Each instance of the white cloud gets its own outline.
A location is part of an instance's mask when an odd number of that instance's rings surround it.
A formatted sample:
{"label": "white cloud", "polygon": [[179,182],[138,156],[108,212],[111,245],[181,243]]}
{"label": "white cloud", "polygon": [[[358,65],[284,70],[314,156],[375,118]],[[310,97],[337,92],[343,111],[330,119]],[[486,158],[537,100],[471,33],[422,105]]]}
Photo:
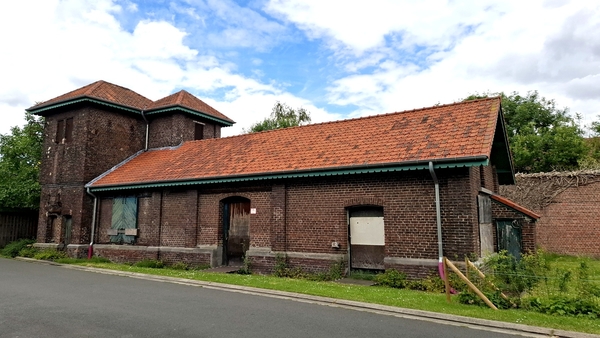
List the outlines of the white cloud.
{"label": "white cloud", "polygon": [[570,106],[573,112],[582,112],[588,121],[598,113],[600,80],[600,34],[594,34],[600,30],[600,3],[575,1],[479,1],[475,2],[455,1],[408,1],[380,0],[365,2],[330,2],[314,0],[291,1],[271,0],[266,6],[266,10],[295,24],[313,38],[323,38],[338,57],[341,66],[353,74],[341,75],[329,85],[329,100],[333,103],[360,107],[354,114],[368,114],[407,109],[454,101],[471,93],[488,91],[499,92],[538,90],[546,97],[553,98],[562,106]]}

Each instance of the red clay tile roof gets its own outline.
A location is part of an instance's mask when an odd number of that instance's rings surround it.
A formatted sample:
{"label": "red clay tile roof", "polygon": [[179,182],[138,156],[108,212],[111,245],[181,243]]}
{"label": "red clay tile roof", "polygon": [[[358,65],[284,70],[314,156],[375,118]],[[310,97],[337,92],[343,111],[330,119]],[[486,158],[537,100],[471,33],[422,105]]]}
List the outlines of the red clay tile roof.
{"label": "red clay tile roof", "polygon": [[148,112],[161,109],[178,106],[186,108],[228,121],[233,123],[234,121],[219,112],[201,100],[184,90],[178,92],[156,101],[148,107],[146,109]]}
{"label": "red clay tile roof", "polygon": [[537,219],[541,218],[541,216],[534,212],[504,197],[497,195],[493,194],[495,195],[490,195],[491,198],[511,208],[532,218],[537,220]]}
{"label": "red clay tile roof", "polygon": [[140,110],[153,104],[153,101],[129,89],[101,80],[85,86],[52,99],[35,105],[28,109],[28,111],[34,111],[41,108],[64,102],[86,97],[89,98],[97,99],[115,104]]}
{"label": "red clay tile roof", "polygon": [[489,98],[422,109],[319,124],[310,125],[223,138],[187,142],[177,148],[151,150],[140,154],[92,183],[92,187],[140,184],[158,182],[186,180],[198,180],[243,175],[255,175],[314,170],[334,170],[340,167],[351,167],[380,166],[405,163],[411,161],[421,161],[462,158],[483,155],[489,159],[500,107],[500,98]]}

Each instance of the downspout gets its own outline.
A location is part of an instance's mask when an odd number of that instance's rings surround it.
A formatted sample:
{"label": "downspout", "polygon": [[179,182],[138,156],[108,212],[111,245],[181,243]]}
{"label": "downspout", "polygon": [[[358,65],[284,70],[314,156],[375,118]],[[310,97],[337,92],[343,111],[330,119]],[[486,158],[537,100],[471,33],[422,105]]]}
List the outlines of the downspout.
{"label": "downspout", "polygon": [[96,222],[97,206],[97,196],[91,193],[89,186],[86,191],[88,195],[92,196],[94,198],[93,211],[91,229],[90,239],[90,243],[88,249],[88,260],[89,258],[90,260],[93,255],[93,250],[94,238]]}
{"label": "downspout", "polygon": [[439,182],[436,175],[435,170],[434,172],[433,162],[429,161],[429,170],[435,185],[435,192],[436,214],[437,227],[438,247],[438,253],[439,259],[438,264],[438,268],[440,276],[444,281],[445,279],[443,268],[443,252],[442,239],[441,216],[440,199],[439,186]]}
{"label": "downspout", "polygon": [[146,151],[148,150],[149,140],[149,123],[145,115],[144,110],[141,110],[141,114],[146,124],[145,133],[145,142],[144,151]]}

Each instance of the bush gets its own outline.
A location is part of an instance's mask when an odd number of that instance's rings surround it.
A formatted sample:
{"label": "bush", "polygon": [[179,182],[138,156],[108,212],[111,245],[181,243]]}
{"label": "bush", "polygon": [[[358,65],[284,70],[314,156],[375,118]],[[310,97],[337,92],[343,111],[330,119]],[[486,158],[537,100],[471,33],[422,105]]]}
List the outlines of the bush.
{"label": "bush", "polygon": [[41,251],[40,251],[34,255],[34,258],[40,260],[54,261],[65,258],[68,258],[67,254],[63,251],[59,251],[55,249],[45,249]]}
{"label": "bush", "polygon": [[17,256],[21,250],[35,243],[35,240],[29,239],[21,239],[7,244],[2,250],[0,253],[3,256],[9,257],[13,258]]}
{"label": "bush", "polygon": [[390,269],[381,274],[380,274],[375,277],[375,282],[379,285],[386,286],[394,288],[406,288],[408,284],[407,278],[406,274],[405,274],[394,269]]}
{"label": "bush", "polygon": [[541,298],[536,297],[524,300],[522,304],[525,309],[539,312],[549,314],[565,316],[576,316],[581,317],[596,318],[600,317],[600,304],[588,298],[581,298],[558,296],[559,297]]}
{"label": "bush", "polygon": [[19,251],[18,256],[22,257],[33,258],[39,251],[39,250],[32,246],[27,246]]}
{"label": "bush", "polygon": [[413,290],[430,292],[439,293],[445,293],[445,285],[444,280],[437,276],[431,276],[425,279],[409,281],[407,283],[407,288]]}
{"label": "bush", "polygon": [[143,260],[134,264],[135,267],[148,268],[153,268],[160,269],[165,267],[164,263],[162,261],[158,260]]}
{"label": "bush", "polygon": [[510,295],[519,298],[525,292],[529,292],[547,275],[549,268],[543,254],[524,254],[519,261],[504,250],[496,254],[489,256],[484,262],[483,268],[491,272],[488,275],[493,283],[501,290],[505,290]]}
{"label": "bush", "polygon": [[182,262],[178,262],[168,267],[171,269],[176,270],[188,270],[189,268],[189,267],[186,263]]}

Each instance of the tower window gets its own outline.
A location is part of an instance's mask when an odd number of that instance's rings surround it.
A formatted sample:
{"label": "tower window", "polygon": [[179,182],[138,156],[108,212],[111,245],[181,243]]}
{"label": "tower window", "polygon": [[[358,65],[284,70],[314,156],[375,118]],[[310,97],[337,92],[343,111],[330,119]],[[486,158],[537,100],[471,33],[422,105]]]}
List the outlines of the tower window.
{"label": "tower window", "polygon": [[55,142],[58,143],[68,143],[72,141],[73,125],[73,118],[68,118],[66,119],[58,120],[57,123],[56,137]]}
{"label": "tower window", "polygon": [[194,121],[195,128],[194,135],[194,140],[202,140],[204,137],[204,124]]}

